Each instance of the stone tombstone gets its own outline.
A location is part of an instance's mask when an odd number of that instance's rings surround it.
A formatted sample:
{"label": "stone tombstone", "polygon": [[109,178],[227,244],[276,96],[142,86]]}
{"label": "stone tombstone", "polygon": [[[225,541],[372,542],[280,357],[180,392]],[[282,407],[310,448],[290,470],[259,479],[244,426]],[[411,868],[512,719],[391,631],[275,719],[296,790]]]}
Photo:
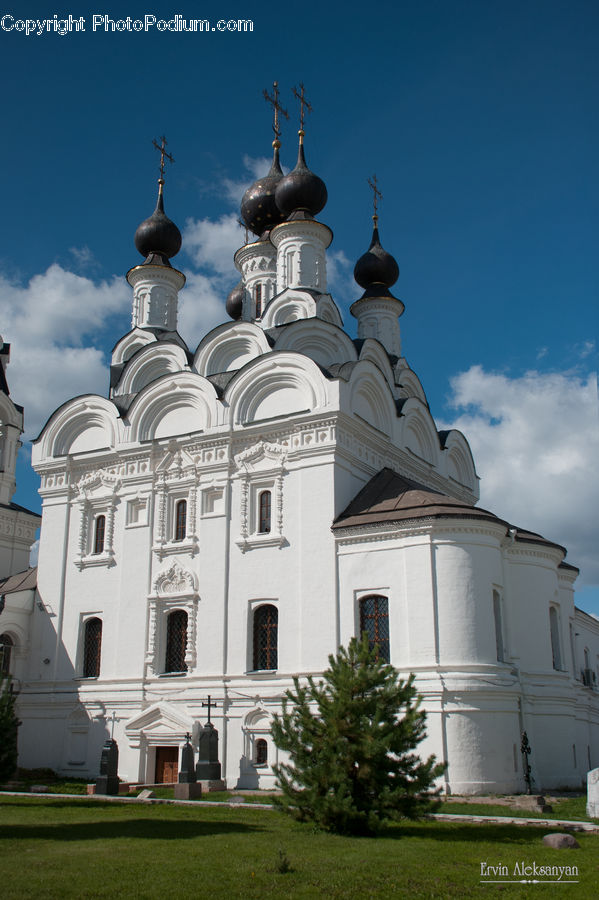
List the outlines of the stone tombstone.
{"label": "stone tombstone", "polygon": [[178,775],[178,782],[187,784],[196,782],[197,778],[195,768],[194,752],[188,737],[181,753],[181,763]]}
{"label": "stone tombstone", "polygon": [[113,739],[109,739],[104,744],[102,750],[100,764],[100,774],[96,782],[96,794],[114,795],[118,795],[119,791],[118,766],[118,747],[117,742]]}
{"label": "stone tombstone", "polygon": [[587,777],[587,805],[586,809],[587,815],[593,818],[599,818],[599,768],[596,768],[588,772]]}
{"label": "stone tombstone", "polygon": [[205,781],[215,781],[221,779],[221,765],[218,758],[218,732],[211,723],[207,723],[204,727],[199,729],[199,739],[198,762],[196,768],[196,775],[198,780]]}

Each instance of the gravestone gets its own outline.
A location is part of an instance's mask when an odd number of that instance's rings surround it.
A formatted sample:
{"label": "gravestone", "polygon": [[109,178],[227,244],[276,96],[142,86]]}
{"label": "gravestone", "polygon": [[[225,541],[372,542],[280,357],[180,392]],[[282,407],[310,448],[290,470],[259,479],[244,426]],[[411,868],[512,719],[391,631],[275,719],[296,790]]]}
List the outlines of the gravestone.
{"label": "gravestone", "polygon": [[180,800],[192,800],[197,799],[201,796],[202,790],[202,786],[197,783],[193,748],[190,742],[191,736],[188,732],[186,736],[186,742],[181,753],[181,766],[178,776],[178,782],[174,786],[174,798]]}
{"label": "gravestone", "polygon": [[118,795],[119,791],[118,766],[118,747],[117,742],[113,739],[108,739],[103,746],[100,764],[100,774],[96,782],[96,794],[113,795]]}
{"label": "gravestone", "polygon": [[205,726],[199,729],[199,739],[198,762],[196,768],[196,772],[197,780],[219,780],[221,777],[221,765],[218,758],[218,732],[211,723],[207,723]]}
{"label": "gravestone", "polygon": [[595,818],[599,818],[599,768],[596,768],[588,772],[587,777],[587,804],[586,811],[588,816]]}

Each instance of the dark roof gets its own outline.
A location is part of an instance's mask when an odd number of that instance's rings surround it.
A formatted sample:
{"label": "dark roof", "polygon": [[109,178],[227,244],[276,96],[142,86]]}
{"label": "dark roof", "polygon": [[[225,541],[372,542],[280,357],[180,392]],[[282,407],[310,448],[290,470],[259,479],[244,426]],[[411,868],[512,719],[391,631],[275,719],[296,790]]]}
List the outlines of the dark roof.
{"label": "dark roof", "polygon": [[14,593],[25,590],[34,590],[37,585],[37,567],[31,567],[24,571],[11,575],[4,579],[0,580],[0,594]]}
{"label": "dark roof", "polygon": [[332,527],[335,531],[342,528],[401,522],[419,519],[465,518],[492,521],[505,527],[506,531],[511,530],[516,542],[539,543],[560,549],[565,554],[565,548],[529,531],[514,528],[507,522],[489,511],[430,488],[397,473],[388,468],[383,468],[367,483],[334,522]]}
{"label": "dark roof", "polygon": [[9,509],[14,510],[19,512],[23,512],[35,517],[41,519],[41,515],[26,508],[18,504],[12,502],[7,504],[0,503],[0,508]]}
{"label": "dark roof", "polygon": [[385,467],[366,484],[332,525],[334,529],[352,526],[396,522],[418,518],[440,518],[456,516],[492,520],[500,523],[508,527],[508,523],[498,518],[492,513],[430,488],[397,473]]}

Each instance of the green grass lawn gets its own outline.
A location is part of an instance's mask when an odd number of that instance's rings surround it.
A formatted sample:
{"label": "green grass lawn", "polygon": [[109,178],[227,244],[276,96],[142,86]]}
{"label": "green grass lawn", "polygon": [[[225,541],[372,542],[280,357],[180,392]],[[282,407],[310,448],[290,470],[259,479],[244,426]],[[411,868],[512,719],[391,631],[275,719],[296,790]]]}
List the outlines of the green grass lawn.
{"label": "green grass lawn", "polygon": [[[577,834],[581,849],[556,851],[543,847],[544,829],[501,825],[483,826],[429,822],[401,823],[377,838],[349,838],[322,833],[273,811],[220,807],[125,804],[1,796],[0,801],[0,865],[3,900],[11,898],[194,898],[203,896],[229,898],[437,898],[494,895],[526,897],[555,896],[597,898],[599,881],[599,835]],[[480,885],[480,867],[482,861],[511,868],[520,860],[529,865],[577,865],[580,883],[576,885]],[[280,851],[288,859],[292,872],[279,872]]]}

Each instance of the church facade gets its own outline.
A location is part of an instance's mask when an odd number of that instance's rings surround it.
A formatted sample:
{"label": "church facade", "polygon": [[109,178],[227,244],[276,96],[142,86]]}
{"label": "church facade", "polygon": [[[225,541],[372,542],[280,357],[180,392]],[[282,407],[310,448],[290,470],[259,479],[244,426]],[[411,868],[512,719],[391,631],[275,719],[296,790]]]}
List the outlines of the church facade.
{"label": "church facade", "polygon": [[187,732],[195,745],[210,696],[212,721],[219,732],[222,773],[228,787],[273,787],[276,752],[269,725],[294,677],[318,676],[337,647],[365,630],[378,651],[406,676],[413,671],[428,717],[424,752],[448,763],[444,787],[449,793],[510,792],[525,789],[520,744],[524,730],[530,740],[532,773],[537,787],[579,787],[589,768],[599,765],[599,622],[574,607],[576,568],[565,562],[565,548],[513,525],[478,507],[478,479],[468,442],[459,431],[437,431],[419,378],[402,355],[399,319],[405,307],[391,292],[400,270],[381,244],[376,215],[370,247],[355,266],[355,278],[363,291],[350,310],[358,325],[357,340],[345,332],[340,311],[327,290],[326,254],[333,232],[317,217],[327,202],[326,186],[306,165],[301,130],[297,167],[283,176],[276,139],[271,171],[247,190],[241,213],[254,238],[234,255],[242,279],[226,301],[231,320],[210,331],[194,351],[177,333],[177,302],[186,278],[170,263],[182,244],[179,230],[165,215],[162,176],[156,210],[135,232],[142,261],[126,275],[132,290],[132,328],[113,348],[109,396],[80,395],[56,410],[33,445],[33,465],[40,475],[43,506],[36,603],[32,604],[19,700],[21,766],[48,766],[72,776],[96,777],[102,744],[113,732],[120,749],[120,777],[147,783],[166,780],[176,768]]}

